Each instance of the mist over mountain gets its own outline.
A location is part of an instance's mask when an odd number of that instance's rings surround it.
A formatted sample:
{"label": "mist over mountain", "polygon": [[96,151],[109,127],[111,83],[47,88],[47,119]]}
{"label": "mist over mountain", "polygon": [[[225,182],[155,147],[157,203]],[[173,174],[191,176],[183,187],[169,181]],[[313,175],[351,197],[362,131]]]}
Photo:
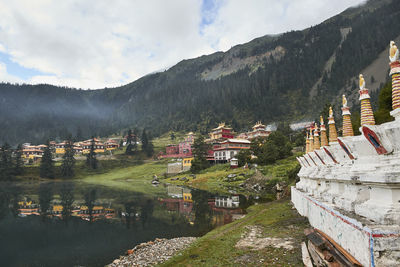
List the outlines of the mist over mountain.
{"label": "mist over mountain", "polygon": [[88,137],[92,135],[106,136],[131,127],[147,128],[155,135],[171,130],[187,130],[205,132],[221,121],[231,124],[237,130],[245,129],[258,120],[268,123],[280,121],[293,122],[306,119],[313,119],[327,103],[336,105],[337,113],[341,94],[346,94],[353,109],[358,109],[358,99],[357,76],[362,72],[373,95],[388,78],[389,65],[387,55],[390,40],[400,41],[400,1],[370,0],[364,5],[350,9],[315,26],[301,31],[293,31],[273,36],[266,35],[245,44],[238,45],[227,51],[182,61],[165,71],[148,75],[122,87],[86,91],[48,85],[24,85],[0,84],[0,143],[42,142],[49,138],[62,140],[69,133],[79,137]]}

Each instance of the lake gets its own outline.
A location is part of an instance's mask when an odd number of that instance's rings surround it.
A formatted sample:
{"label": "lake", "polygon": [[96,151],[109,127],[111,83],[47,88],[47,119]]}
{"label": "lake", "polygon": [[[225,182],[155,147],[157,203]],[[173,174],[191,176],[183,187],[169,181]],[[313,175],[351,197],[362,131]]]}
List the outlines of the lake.
{"label": "lake", "polygon": [[[104,266],[136,245],[157,238],[171,238],[185,236],[201,236],[217,226],[228,223],[242,215],[251,201],[240,195],[226,196],[213,195],[205,191],[170,185],[158,185],[156,194],[148,194],[77,182],[61,182],[24,182],[18,183],[0,182],[0,266]],[[149,183],[149,190],[153,186]]]}

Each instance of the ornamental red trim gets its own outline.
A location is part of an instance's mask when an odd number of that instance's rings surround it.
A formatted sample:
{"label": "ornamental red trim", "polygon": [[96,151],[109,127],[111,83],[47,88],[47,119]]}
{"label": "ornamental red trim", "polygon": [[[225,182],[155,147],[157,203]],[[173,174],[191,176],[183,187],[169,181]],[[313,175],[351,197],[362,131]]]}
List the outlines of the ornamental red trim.
{"label": "ornamental red trim", "polygon": [[362,129],[362,131],[364,135],[371,145],[375,148],[376,152],[380,155],[385,154],[389,153],[388,152],[382,144],[380,140],[374,131],[373,132],[370,128],[363,126]]}

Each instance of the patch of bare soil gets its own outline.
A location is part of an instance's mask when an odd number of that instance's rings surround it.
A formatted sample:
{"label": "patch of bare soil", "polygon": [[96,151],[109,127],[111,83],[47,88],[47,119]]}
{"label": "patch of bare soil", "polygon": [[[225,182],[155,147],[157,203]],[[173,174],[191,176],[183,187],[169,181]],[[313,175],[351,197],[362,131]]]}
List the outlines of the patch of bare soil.
{"label": "patch of bare soil", "polygon": [[235,247],[239,249],[244,249],[259,250],[263,249],[267,247],[282,248],[289,250],[293,250],[295,245],[294,244],[294,240],[291,238],[284,238],[262,237],[262,228],[258,226],[247,226],[247,231],[236,244]]}

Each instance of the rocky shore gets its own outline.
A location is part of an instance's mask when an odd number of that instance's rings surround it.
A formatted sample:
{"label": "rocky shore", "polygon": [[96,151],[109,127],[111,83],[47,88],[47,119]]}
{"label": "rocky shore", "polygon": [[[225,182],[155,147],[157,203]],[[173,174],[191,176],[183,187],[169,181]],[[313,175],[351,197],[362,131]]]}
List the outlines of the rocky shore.
{"label": "rocky shore", "polygon": [[107,266],[111,267],[124,266],[153,266],[160,263],[166,261],[179,252],[187,247],[197,239],[194,237],[179,237],[181,238],[165,239],[158,239],[144,243],[142,243],[127,251],[127,256],[120,256],[120,258],[115,260]]}

